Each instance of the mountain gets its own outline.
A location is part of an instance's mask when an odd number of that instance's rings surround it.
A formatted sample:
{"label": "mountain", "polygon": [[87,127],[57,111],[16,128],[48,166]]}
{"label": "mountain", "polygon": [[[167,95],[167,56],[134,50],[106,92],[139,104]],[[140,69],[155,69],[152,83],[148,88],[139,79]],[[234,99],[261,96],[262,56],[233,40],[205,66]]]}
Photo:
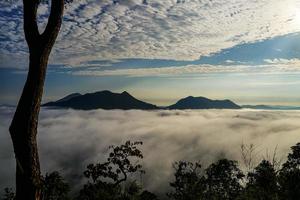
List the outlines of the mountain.
{"label": "mountain", "polygon": [[52,107],[58,107],[78,109],[84,110],[99,109],[99,108],[104,109],[125,109],[123,110],[133,109],[150,110],[159,108],[157,106],[141,101],[135,98],[125,91],[121,93],[113,93],[109,91],[99,91],[101,92],[89,93],[83,95],[76,93],[69,95],[57,101],[44,104],[43,106]]}
{"label": "mountain", "polygon": [[68,95],[65,97],[56,101],[57,102],[62,102],[67,101],[74,97],[81,96],[81,94],[79,93],[73,93],[69,95]]}
{"label": "mountain", "polygon": [[213,100],[203,97],[194,97],[190,96],[182,99],[173,105],[166,107],[161,107],[141,101],[135,98],[125,91],[121,93],[115,93],[105,90],[107,91],[102,91],[93,93],[89,93],[82,95],[78,93],[74,93],[56,101],[47,103],[42,106],[53,107],[69,108],[85,110],[100,109],[121,109],[125,110],[134,109],[144,110],[163,109],[240,109],[241,107],[229,100]]}
{"label": "mountain", "polygon": [[300,107],[292,106],[287,106],[271,105],[243,105],[242,108],[253,109],[269,110],[300,110]]}
{"label": "mountain", "polygon": [[273,108],[271,106],[263,105],[242,105],[242,108],[253,109],[261,109],[266,110],[270,110]]}
{"label": "mountain", "polygon": [[240,109],[241,107],[229,100],[213,100],[203,97],[194,97],[190,96],[180,100],[176,103],[166,108],[171,109]]}

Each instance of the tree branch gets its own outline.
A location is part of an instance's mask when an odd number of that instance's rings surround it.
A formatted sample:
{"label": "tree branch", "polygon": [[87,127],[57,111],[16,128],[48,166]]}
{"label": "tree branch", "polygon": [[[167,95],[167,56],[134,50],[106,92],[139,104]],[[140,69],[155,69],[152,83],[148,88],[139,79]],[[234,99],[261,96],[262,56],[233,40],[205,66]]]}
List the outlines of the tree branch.
{"label": "tree branch", "polygon": [[127,179],[127,175],[123,168],[121,167],[119,167],[119,168],[124,176],[123,178],[118,180],[114,185],[115,186],[119,185],[120,183],[126,181]]}
{"label": "tree branch", "polygon": [[34,44],[38,43],[37,39],[38,39],[40,35],[38,30],[37,19],[36,20],[37,15],[37,11],[39,3],[39,0],[23,0],[23,4],[24,6],[23,11],[24,23],[24,30],[25,38],[31,51],[34,45]]}
{"label": "tree branch", "polygon": [[[48,46],[52,47],[55,41],[60,29],[62,23],[64,8],[64,0],[52,0],[51,3],[51,9],[50,14],[47,25],[44,31],[41,36],[44,43]],[[25,1],[27,0],[23,0]]]}

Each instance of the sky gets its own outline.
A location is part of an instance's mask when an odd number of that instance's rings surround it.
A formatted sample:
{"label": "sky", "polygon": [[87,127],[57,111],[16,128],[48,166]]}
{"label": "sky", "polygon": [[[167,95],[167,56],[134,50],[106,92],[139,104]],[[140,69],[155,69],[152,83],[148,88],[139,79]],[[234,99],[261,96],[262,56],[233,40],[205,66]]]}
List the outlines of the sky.
{"label": "sky", "polygon": [[[203,96],[214,99],[230,99],[240,104],[300,105],[300,0],[263,0],[257,1],[239,0],[79,0],[66,6],[63,25],[50,57],[43,102],[53,100],[74,92],[86,93],[102,90],[110,90],[116,92],[127,91],[137,98],[159,105],[168,105],[185,96]],[[22,2],[17,0],[13,2],[0,1],[0,94],[0,104],[16,104],[25,81],[28,64],[28,50],[24,39],[22,19]],[[42,4],[38,11],[39,28],[41,33],[46,24],[49,10],[48,4]]]}

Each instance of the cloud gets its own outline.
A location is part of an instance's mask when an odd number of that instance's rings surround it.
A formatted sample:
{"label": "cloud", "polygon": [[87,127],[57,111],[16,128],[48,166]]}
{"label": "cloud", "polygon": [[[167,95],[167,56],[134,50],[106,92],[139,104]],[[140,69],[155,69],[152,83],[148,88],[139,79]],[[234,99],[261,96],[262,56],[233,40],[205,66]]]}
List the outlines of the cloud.
{"label": "cloud", "polygon": [[[59,66],[55,68],[53,66],[50,70],[53,72],[65,74],[69,74],[77,76],[123,76],[136,77],[159,76],[164,76],[196,74],[214,74],[218,73],[243,74],[269,74],[300,73],[300,59],[292,58],[294,59],[286,59],[279,58],[275,59],[265,59],[263,64],[252,65],[244,62],[228,60],[223,64],[190,64],[178,66],[162,67],[150,67],[152,66],[135,68],[127,67],[114,69],[113,64],[122,62],[117,60],[110,62],[111,61],[95,62],[96,63],[91,62],[73,66],[71,65]],[[21,70],[23,69],[14,71],[14,73],[19,73],[26,74],[28,70]]]}
{"label": "cloud", "polygon": [[[143,68],[127,69],[105,70],[96,70],[98,69],[92,70],[88,69],[68,72],[74,75],[85,76],[125,76],[148,76],[169,75],[184,74],[215,73],[229,73],[244,72],[246,66],[238,66],[206,65],[189,65],[185,66],[162,67]],[[249,69],[249,67],[246,68]]]}
{"label": "cloud", "polygon": [[295,58],[291,59],[276,58],[274,59],[267,59],[263,60],[267,63],[272,64],[289,65],[294,65],[299,66],[300,62],[300,59]]}
{"label": "cloud", "polygon": [[[239,147],[243,142],[247,144],[256,144],[259,160],[266,154],[267,149],[271,153],[278,144],[278,158],[286,157],[289,147],[300,141],[299,130],[300,111],[258,111],[244,110],[232,111],[228,110],[170,111],[122,111],[118,110],[108,111],[103,110],[85,111],[63,110],[48,110],[42,109],[39,125],[39,143],[42,171],[60,170],[73,184],[78,185],[83,182],[82,176],[80,176],[88,163],[102,161],[107,154],[108,146],[112,144],[120,144],[127,140],[144,141],[142,149],[144,154],[143,165],[147,171],[142,181],[147,189],[154,191],[167,191],[168,183],[173,178],[172,163],[179,160],[201,161],[204,166],[223,156],[232,159],[240,160],[241,157]],[[1,119],[0,124],[0,141],[1,161],[0,174],[1,178],[0,188],[13,185],[14,175],[14,166],[13,153],[9,136],[7,131],[14,109],[1,107],[0,112]]]}
{"label": "cloud", "polygon": [[[197,59],[201,56],[218,52],[223,49],[232,47],[236,45],[258,41],[300,31],[299,1],[295,0],[287,0],[283,1],[271,0],[254,1],[238,0],[213,1],[209,0],[189,0],[183,1],[167,0],[163,1],[153,0],[144,1],[140,0],[121,1],[105,0],[80,0],[67,6],[62,29],[55,45],[50,63],[57,64],[75,65],[92,60],[130,58],[193,60]],[[22,5],[19,1],[13,5],[0,1],[0,23],[1,29],[0,38],[1,60],[10,62],[1,62],[1,67],[17,67],[26,68],[25,62],[15,63],[16,59],[26,61],[27,55],[27,49],[24,39],[22,27]],[[39,21],[42,28],[46,22],[48,10],[44,5],[39,11]]]}
{"label": "cloud", "polygon": [[265,60],[266,64],[258,65],[234,64],[230,63],[226,65],[212,65],[208,64],[190,65],[182,66],[160,67],[145,68],[123,69],[102,70],[99,68],[91,68],[65,72],[73,75],[84,76],[130,76],[134,77],[145,76],[156,76],[167,75],[190,74],[202,74],[225,73],[249,73],[263,74],[290,73],[300,73],[300,60],[296,59],[289,60],[283,59],[275,59],[273,60]]}

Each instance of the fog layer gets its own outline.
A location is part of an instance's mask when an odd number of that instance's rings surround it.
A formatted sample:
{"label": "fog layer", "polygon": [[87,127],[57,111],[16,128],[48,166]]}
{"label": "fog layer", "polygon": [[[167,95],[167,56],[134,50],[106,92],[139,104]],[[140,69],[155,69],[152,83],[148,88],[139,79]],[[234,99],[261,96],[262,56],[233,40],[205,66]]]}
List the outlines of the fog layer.
{"label": "fog layer", "polygon": [[[272,153],[277,144],[278,146],[277,154],[279,158],[285,157],[289,151],[289,147],[300,141],[300,111],[262,111],[240,110],[222,110],[150,111],[122,111],[118,110],[110,111],[101,110],[87,111],[63,110],[51,110],[43,109],[40,116],[39,129],[39,143],[41,166],[44,172],[59,170],[73,184],[78,186],[85,181],[81,176],[87,164],[102,161],[106,157],[109,145],[113,144],[118,145],[128,140],[145,142],[142,148],[145,157],[142,163],[146,171],[145,175],[142,180],[144,186],[154,192],[168,187],[168,182],[172,180],[172,163],[179,160],[200,161],[205,165],[225,156],[230,159],[241,160],[240,146],[242,143],[249,144],[253,143],[257,147],[258,159],[266,157],[267,152]],[[8,129],[14,110],[14,108],[0,107],[0,189],[14,184],[14,157],[11,141],[9,137]]]}

